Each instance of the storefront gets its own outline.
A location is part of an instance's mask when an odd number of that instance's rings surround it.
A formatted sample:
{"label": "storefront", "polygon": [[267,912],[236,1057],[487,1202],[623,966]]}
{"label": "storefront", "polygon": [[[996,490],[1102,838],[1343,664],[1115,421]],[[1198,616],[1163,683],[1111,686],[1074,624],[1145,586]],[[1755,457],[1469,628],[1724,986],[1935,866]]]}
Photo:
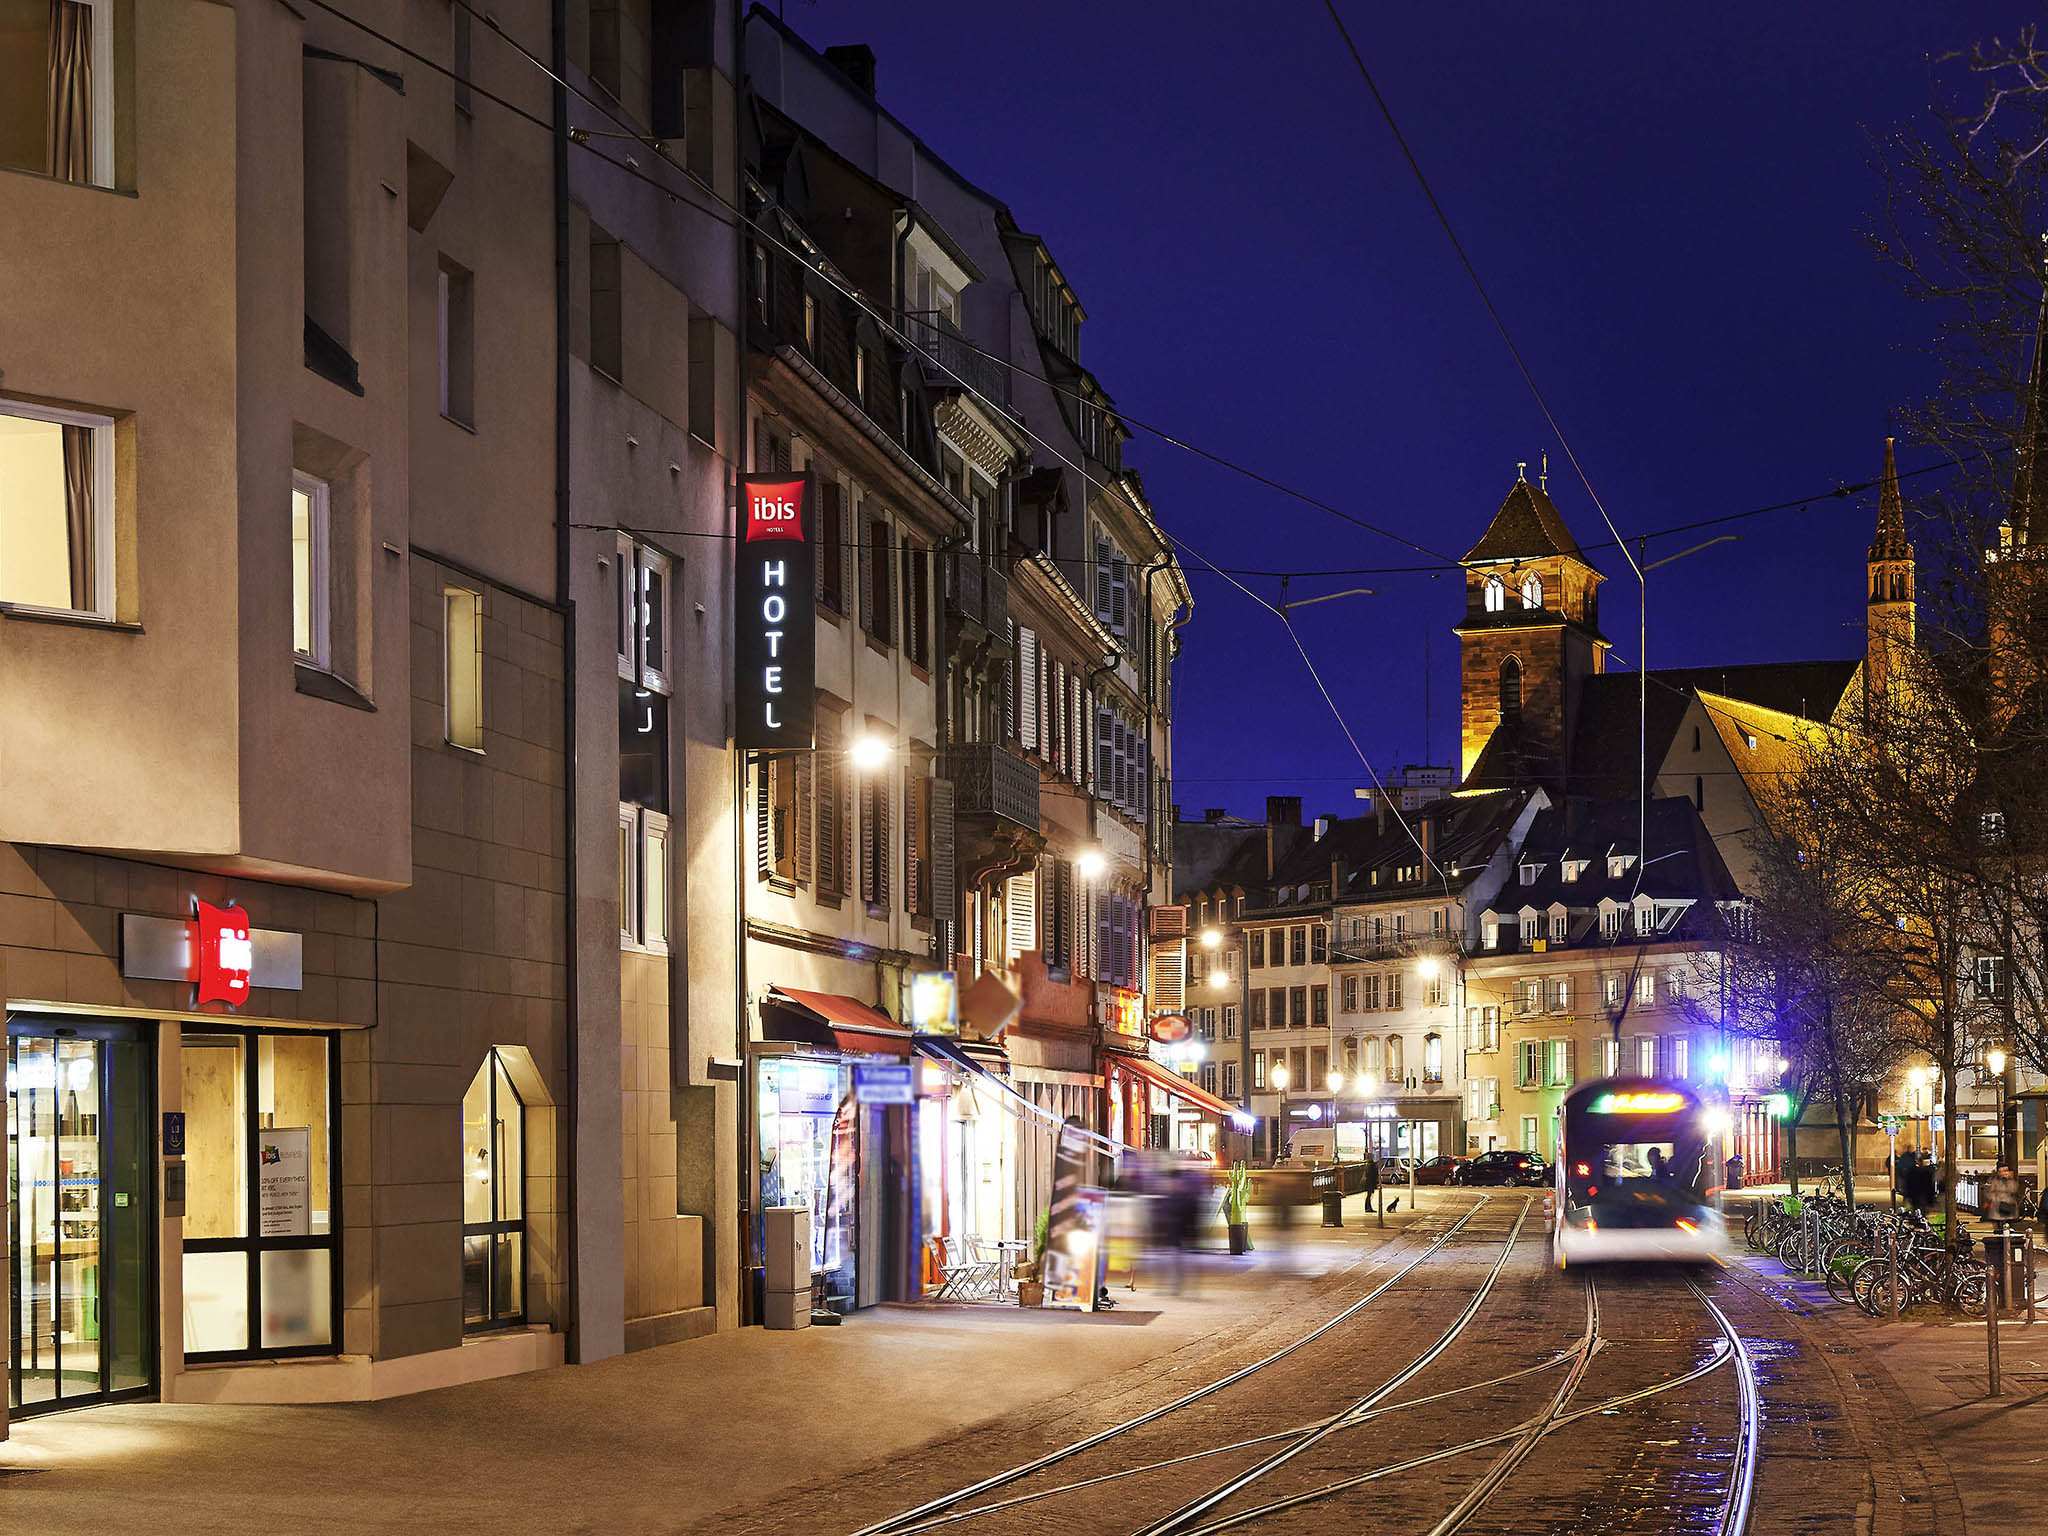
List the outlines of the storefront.
{"label": "storefront", "polygon": [[912,1032],[854,997],[772,987],[759,1004],[763,1039],[750,1047],[752,1246],[760,1264],[763,1211],[775,1206],[801,1206],[809,1212],[814,1299],[831,1310],[844,1311],[915,1296],[919,1218],[911,1193],[917,1186],[910,1129],[913,1106],[906,1101],[870,1099],[861,1069],[864,1064],[910,1064]]}
{"label": "storefront", "polygon": [[1112,1141],[1125,1145],[1183,1152],[1203,1156],[1222,1164],[1242,1156],[1242,1135],[1249,1130],[1249,1116],[1178,1074],[1142,1056],[1105,1049],[1103,1063],[1109,1103],[1109,1134]]}

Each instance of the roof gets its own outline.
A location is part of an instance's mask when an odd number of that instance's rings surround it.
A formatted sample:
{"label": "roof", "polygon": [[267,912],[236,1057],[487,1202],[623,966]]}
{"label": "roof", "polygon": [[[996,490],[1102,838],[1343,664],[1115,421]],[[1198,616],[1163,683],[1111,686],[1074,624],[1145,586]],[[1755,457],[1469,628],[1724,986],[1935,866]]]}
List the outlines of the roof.
{"label": "roof", "polygon": [[[1342,863],[1343,889],[1332,893],[1338,900],[1401,894],[1401,883],[1387,879],[1388,874],[1423,863],[1418,846],[1425,821],[1433,833],[1431,857],[1444,873],[1424,870],[1420,881],[1406,881],[1410,891],[1441,890],[1447,878],[1454,891],[1478,874],[1509,830],[1529,791],[1503,788],[1479,793],[1463,793],[1439,799],[1417,810],[1404,812],[1389,807],[1383,821],[1378,814],[1331,820],[1323,837],[1302,844],[1283,859],[1270,885],[1273,890],[1330,882],[1333,860]],[[1374,870],[1382,872],[1377,886],[1372,879]]]}
{"label": "roof", "polygon": [[1873,542],[1869,548],[1868,557],[1871,561],[1894,561],[1912,559],[1913,551],[1906,533],[1894,454],[1894,439],[1887,436],[1881,481],[1879,515]]}
{"label": "roof", "polygon": [[1658,680],[1685,688],[1715,693],[1796,717],[1825,722],[1831,719],[1862,666],[1862,658],[1845,660],[1770,663],[1653,671],[1652,693]]}
{"label": "roof", "polygon": [[[1691,703],[1691,689],[1669,685],[1662,674],[1653,673],[1646,690],[1637,673],[1607,673],[1586,678],[1582,683],[1567,782],[1570,792],[1600,800],[1639,798],[1639,762],[1644,747],[1652,770],[1665,759]],[[1645,707],[1639,718],[1639,703]]]}
{"label": "roof", "polygon": [[1463,565],[1568,554],[1584,560],[1576,541],[1546,490],[1521,478],[1510,491],[1480,541],[1464,556]]}
{"label": "roof", "polygon": [[[1741,894],[1691,801],[1682,797],[1654,797],[1644,809],[1629,801],[1594,804],[1576,798],[1538,813],[1521,848],[1514,874],[1490,906],[1496,913],[1561,905],[1577,909],[1595,908],[1604,898],[1625,903],[1638,894],[1659,901],[1734,901]],[[1647,847],[1640,871],[1632,864],[1617,876],[1609,877],[1607,859],[1612,854],[1636,855]],[[1567,860],[1586,860],[1587,868],[1574,880],[1565,880],[1562,867]],[[1535,879],[1524,881],[1522,870],[1536,865]]]}

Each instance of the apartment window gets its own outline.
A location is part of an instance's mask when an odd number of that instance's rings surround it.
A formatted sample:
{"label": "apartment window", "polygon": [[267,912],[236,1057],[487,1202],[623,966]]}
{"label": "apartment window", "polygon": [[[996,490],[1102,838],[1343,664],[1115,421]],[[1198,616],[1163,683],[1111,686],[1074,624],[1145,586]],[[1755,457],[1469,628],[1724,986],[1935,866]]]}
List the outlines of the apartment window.
{"label": "apartment window", "polygon": [[1637,1074],[1644,1077],[1655,1077],[1657,1073],[1657,1038],[1653,1036],[1640,1036],[1637,1041]]}
{"label": "apartment window", "polygon": [[1215,1094],[1217,1087],[1217,1068],[1215,1063],[1206,1063],[1201,1066],[1200,1073],[1200,1085],[1205,1092]]}
{"label": "apartment window", "polygon": [[1520,928],[1522,942],[1526,945],[1534,942],[1540,935],[1540,918],[1534,914],[1524,914],[1521,919]]}
{"label": "apartment window", "polygon": [[1385,1037],[1385,1057],[1386,1075],[1390,1082],[1398,1083],[1404,1081],[1404,1058],[1403,1037],[1391,1034]]}
{"label": "apartment window", "polygon": [[463,1288],[465,1328],[472,1331],[515,1325],[524,1318],[524,1183],[525,1173],[524,1106],[496,1049],[491,1049],[468,1089],[463,1100]]}
{"label": "apartment window", "polygon": [[1441,1007],[1445,1005],[1447,997],[1446,982],[1443,972],[1439,969],[1429,977],[1426,995],[1426,1005],[1430,1007]]}
{"label": "apartment window", "polygon": [[866,549],[862,568],[864,576],[861,594],[861,624],[866,633],[888,646],[895,643],[894,609],[895,605],[892,552],[894,547],[890,525],[885,518],[871,517],[866,522]]}
{"label": "apartment window", "polygon": [[329,486],[322,480],[294,471],[291,495],[291,581],[294,654],[299,660],[323,669],[329,665]]}
{"label": "apartment window", "polygon": [[50,0],[0,0],[0,167],[52,176],[75,184],[113,186],[112,0],[52,4]]}
{"label": "apartment window", "polygon": [[1221,1008],[1223,1038],[1227,1040],[1236,1039],[1239,1033],[1239,1009],[1234,1005],[1226,1005]]}
{"label": "apartment window", "polygon": [[1600,1041],[1600,1075],[1605,1078],[1611,1078],[1620,1075],[1621,1047],[1619,1041],[1610,1037]]}
{"label": "apartment window", "polygon": [[1267,1060],[1266,1053],[1262,1051],[1254,1051],[1251,1058],[1252,1072],[1252,1086],[1254,1090],[1264,1090],[1267,1085]]}
{"label": "apartment window", "polygon": [[1329,1022],[1329,994],[1327,986],[1316,986],[1311,989],[1311,1024],[1319,1027],[1326,1026]]}
{"label": "apartment window", "polygon": [[1397,1010],[1403,1007],[1403,989],[1404,981],[1402,972],[1388,972],[1385,978],[1385,1007],[1390,1010]]}
{"label": "apartment window", "polygon": [[1303,927],[1296,927],[1291,930],[1289,952],[1291,965],[1300,966],[1307,963],[1307,929]]}
{"label": "apartment window", "polygon": [[1645,971],[1638,974],[1636,986],[1636,1004],[1640,1009],[1654,1006],[1656,998],[1655,974]]}
{"label": "apartment window", "polygon": [[1430,1032],[1424,1039],[1423,1076],[1426,1083],[1441,1083],[1443,1079],[1443,1044],[1441,1036]]}
{"label": "apartment window", "polygon": [[1672,1039],[1670,1049],[1671,1073],[1677,1079],[1682,1081],[1689,1079],[1689,1040],[1681,1035]]}
{"label": "apartment window", "polygon": [[1987,955],[1977,957],[1975,964],[1977,993],[1980,997],[1991,999],[2001,998],[2004,994],[2004,960],[2002,956]]}
{"label": "apartment window", "polygon": [[1359,978],[1355,976],[1347,976],[1341,979],[1340,1003],[1341,1011],[1345,1013],[1354,1013],[1359,1011]]}
{"label": "apartment window", "polygon": [[1265,934],[1263,930],[1254,930],[1248,936],[1250,968],[1264,968],[1266,961],[1266,951]]}
{"label": "apartment window", "polygon": [[1572,1042],[1567,1039],[1554,1038],[1545,1042],[1546,1081],[1550,1087],[1569,1086],[1572,1081]]}
{"label": "apartment window", "polygon": [[1500,1044],[1500,1009],[1498,1005],[1488,1005],[1480,1009],[1479,1049],[1488,1053],[1497,1052]]}
{"label": "apartment window", "polygon": [[1538,1135],[1538,1119],[1534,1116],[1522,1116],[1521,1121],[1521,1150],[1541,1155],[1543,1149],[1539,1144]]}
{"label": "apartment window", "polygon": [[1374,1011],[1379,1009],[1381,996],[1381,977],[1377,972],[1360,977],[1361,1005],[1363,1011]]}
{"label": "apartment window", "polygon": [[1686,982],[1683,972],[1674,970],[1666,972],[1666,1000],[1674,1007],[1683,1002],[1686,994]]}
{"label": "apartment window", "polygon": [[615,589],[619,604],[618,635],[618,675],[641,690],[666,695],[671,692],[667,597],[672,569],[669,557],[621,537],[618,547]]}
{"label": "apartment window", "polygon": [[1327,963],[1328,945],[1327,930],[1320,923],[1311,929],[1311,964],[1322,965]]}
{"label": "apartment window", "polygon": [[1357,1073],[1359,1061],[1359,1039],[1355,1036],[1345,1036],[1340,1045],[1340,1068],[1348,1075]]}
{"label": "apartment window", "polygon": [[621,803],[619,810],[619,886],[620,934],[622,947],[665,953],[669,950],[670,824],[666,815],[629,803]]}
{"label": "apartment window", "polygon": [[1517,1085],[1524,1088],[1541,1086],[1543,1081],[1543,1041],[1525,1040],[1517,1044]]}
{"label": "apartment window", "polygon": [[1621,931],[1621,912],[1619,908],[1608,907],[1602,909],[1601,926],[1603,935],[1610,938],[1618,937]]}
{"label": "apartment window", "polygon": [[1521,1010],[1526,1013],[1536,1013],[1541,1011],[1543,1005],[1544,985],[1540,979],[1525,979],[1519,983]]}
{"label": "apartment window", "polygon": [[1288,1022],[1287,1001],[1287,991],[1283,988],[1273,988],[1271,992],[1270,1023],[1272,1028],[1285,1028]]}
{"label": "apartment window", "polygon": [[438,271],[438,334],[440,414],[461,425],[472,428],[475,421],[473,390],[474,368],[474,318],[473,273],[442,255]]}
{"label": "apartment window", "polygon": [[1223,1098],[1234,1100],[1239,1097],[1239,1065],[1234,1062],[1225,1062],[1223,1066]]}
{"label": "apartment window", "polygon": [[1552,981],[1551,996],[1551,1004],[1554,1011],[1561,1012],[1568,1011],[1570,1003],[1569,994],[1569,979],[1559,978]]}
{"label": "apartment window", "polygon": [[1552,943],[1561,944],[1566,942],[1568,935],[1569,919],[1567,914],[1552,914],[1550,926],[1550,939]]}
{"label": "apartment window", "polygon": [[1290,1021],[1294,1028],[1305,1028],[1308,1023],[1308,1000],[1307,989],[1303,987],[1292,988],[1289,995],[1290,1007]]}
{"label": "apartment window", "polygon": [[1252,1029],[1261,1029],[1267,1026],[1266,995],[1263,991],[1255,990],[1248,995],[1248,1015],[1247,1028]]}
{"label": "apartment window", "polygon": [[108,418],[0,400],[0,602],[36,609],[113,618],[113,426]]}
{"label": "apartment window", "polygon": [[445,628],[444,645],[445,732],[450,745],[481,752],[483,748],[482,703],[482,593],[465,588],[447,585],[444,589]]}

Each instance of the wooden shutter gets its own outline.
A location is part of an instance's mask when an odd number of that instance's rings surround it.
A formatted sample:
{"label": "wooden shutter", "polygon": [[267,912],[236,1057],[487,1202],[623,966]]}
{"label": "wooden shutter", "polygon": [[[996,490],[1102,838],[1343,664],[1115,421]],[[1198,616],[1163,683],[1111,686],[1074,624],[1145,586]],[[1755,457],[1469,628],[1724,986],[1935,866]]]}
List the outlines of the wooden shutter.
{"label": "wooden shutter", "polygon": [[814,754],[813,779],[816,808],[816,870],[817,890],[820,895],[843,894],[844,863],[840,845],[841,831],[840,783],[842,770],[842,757],[836,741],[836,731],[821,720],[818,749]]}
{"label": "wooden shutter", "polygon": [[936,918],[950,922],[956,913],[959,901],[955,853],[955,787],[949,779],[934,779],[929,782],[930,911]]}
{"label": "wooden shutter", "polygon": [[907,762],[903,770],[905,882],[903,892],[904,911],[913,914],[920,913],[919,896],[924,875],[924,853],[919,841],[923,825],[921,799],[924,782],[918,763]]}
{"label": "wooden shutter", "polygon": [[1018,627],[1013,619],[1006,621],[1009,644],[1009,655],[1004,662],[1003,684],[1004,739],[1014,741],[1019,737],[1018,640]]}
{"label": "wooden shutter", "polygon": [[1078,785],[1083,781],[1088,719],[1091,711],[1093,692],[1085,689],[1079,676],[1069,675],[1070,707],[1069,724],[1073,749],[1070,755],[1070,780]]}
{"label": "wooden shutter", "polygon": [[889,777],[885,772],[872,775],[875,784],[876,832],[874,850],[875,902],[886,909],[891,897],[892,855],[891,833],[893,802]]}
{"label": "wooden shutter", "polygon": [[1027,751],[1036,750],[1040,744],[1041,703],[1040,698],[1040,667],[1041,655],[1036,632],[1028,628],[1019,628],[1017,636],[1017,659],[1019,667],[1019,706],[1018,737],[1021,747]]}
{"label": "wooden shutter", "polygon": [[875,867],[876,787],[881,776],[870,773],[859,778],[860,825],[856,833],[858,848],[858,899],[868,903],[874,900],[875,883],[874,874]]}
{"label": "wooden shutter", "polygon": [[836,571],[829,561],[837,538],[837,483],[827,479],[819,485],[818,526],[815,532],[817,547],[814,562],[814,599],[826,603],[831,595],[827,578],[828,570]]}
{"label": "wooden shutter", "polygon": [[862,501],[854,526],[858,533],[859,557],[856,563],[859,592],[858,621],[864,632],[875,633],[876,597],[874,579],[875,565],[872,556],[873,525],[866,515],[866,503]]}
{"label": "wooden shutter", "polygon": [[809,884],[813,876],[814,849],[815,781],[814,752],[799,752],[795,758],[796,878],[800,884]]}
{"label": "wooden shutter", "polygon": [[840,596],[837,609],[843,614],[852,612],[855,605],[855,594],[859,580],[858,563],[860,542],[851,493],[834,484],[838,509],[837,522],[839,545],[836,556],[830,551],[821,551],[823,558],[837,558],[840,574]]}
{"label": "wooden shutter", "polygon": [[[1155,942],[1150,952],[1150,1007],[1156,1011],[1179,1011],[1184,1005],[1187,942],[1184,938],[1163,942]],[[1260,1021],[1264,1016],[1264,998],[1262,994],[1254,994]]]}
{"label": "wooden shutter", "polygon": [[1037,876],[1034,872],[1010,877],[1007,882],[1005,907],[1008,936],[1007,950],[1012,959],[1040,948],[1037,929]]}
{"label": "wooden shutter", "polygon": [[1128,602],[1128,564],[1121,554],[1113,554],[1110,563],[1110,608],[1109,623],[1113,632],[1121,636],[1126,631]]}
{"label": "wooden shutter", "polygon": [[772,771],[773,759],[765,756],[757,760],[755,772],[755,830],[757,879],[766,881],[772,872],[771,823],[771,806],[773,794]]}
{"label": "wooden shutter", "polygon": [[1094,756],[1093,771],[1097,798],[1114,799],[1115,773],[1115,755],[1114,748],[1115,726],[1114,718],[1108,710],[1098,707],[1091,712],[1094,723]]}
{"label": "wooden shutter", "polygon": [[1112,610],[1111,585],[1111,545],[1107,539],[1098,534],[1095,540],[1094,612],[1097,619],[1106,624],[1110,622]]}

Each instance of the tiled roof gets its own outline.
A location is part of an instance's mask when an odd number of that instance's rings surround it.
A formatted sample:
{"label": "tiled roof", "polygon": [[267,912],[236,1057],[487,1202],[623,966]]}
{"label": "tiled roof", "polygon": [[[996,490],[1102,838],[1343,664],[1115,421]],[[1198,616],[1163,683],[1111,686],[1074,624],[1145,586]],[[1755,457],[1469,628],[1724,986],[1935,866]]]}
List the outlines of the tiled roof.
{"label": "tiled roof", "polygon": [[1797,717],[1824,722],[1831,719],[1862,665],[1861,658],[1848,660],[1769,663],[1723,667],[1704,667],[1653,672],[1651,693],[1655,695],[1657,680],[1681,687],[1715,693]]}
{"label": "tiled roof", "polygon": [[1534,558],[1562,554],[1578,555],[1578,544],[1545,490],[1521,479],[1510,491],[1482,538],[1463,559],[1464,564]]}
{"label": "tiled roof", "polygon": [[[1637,893],[1658,901],[1733,901],[1740,893],[1689,798],[1661,797],[1648,802],[1646,834],[1640,836],[1648,851],[1639,872],[1632,862],[1620,875],[1609,877],[1607,860],[1611,854],[1635,855],[1639,848],[1639,806],[1623,801],[1593,805],[1577,800],[1544,810],[1536,818],[1520,852],[1515,872],[1491,906],[1498,913],[1513,913],[1526,906],[1542,910],[1559,903],[1571,908],[1591,908],[1607,897],[1626,904]],[[1564,880],[1563,865],[1567,860],[1584,860],[1588,865],[1575,881]],[[1535,879],[1524,882],[1521,869],[1532,864],[1538,866]]]}

